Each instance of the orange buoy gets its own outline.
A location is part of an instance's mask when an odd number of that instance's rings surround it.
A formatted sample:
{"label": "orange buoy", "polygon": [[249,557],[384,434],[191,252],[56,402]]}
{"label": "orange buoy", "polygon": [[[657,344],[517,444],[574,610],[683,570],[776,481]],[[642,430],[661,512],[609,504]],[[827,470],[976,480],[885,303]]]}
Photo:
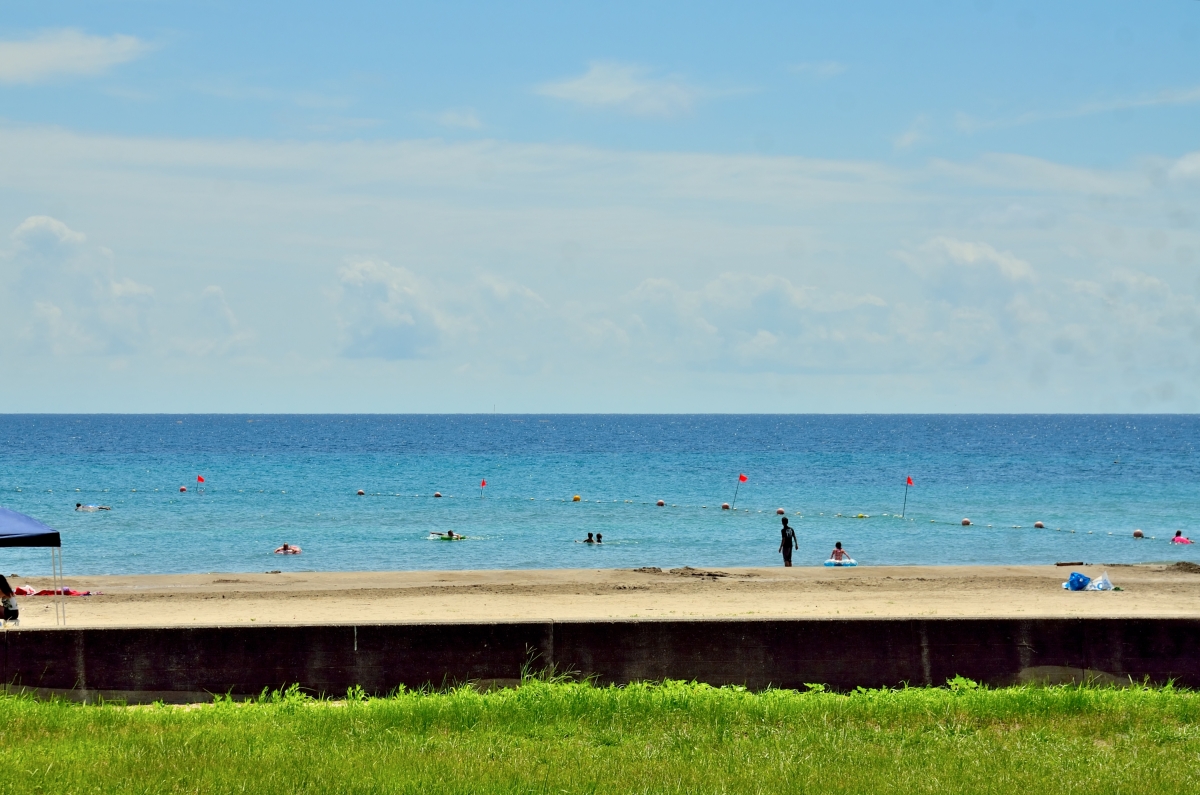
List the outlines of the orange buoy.
{"label": "orange buoy", "polygon": [[1040,521],[1036,521],[1033,526],[1038,529],[1044,529],[1044,523]]}
{"label": "orange buoy", "polygon": [[357,492],[358,497],[359,496],[363,496],[365,495],[365,491],[361,489],[360,488]]}
{"label": "orange buoy", "polygon": [[659,507],[664,507],[666,503],[662,500],[658,500],[656,504]]}
{"label": "orange buoy", "polygon": [[180,492],[186,492],[187,490],[186,486],[181,486],[179,489]]}
{"label": "orange buoy", "polygon": [[730,505],[727,503],[722,503],[721,508],[723,510],[730,510]]}
{"label": "orange buoy", "polygon": [[778,515],[784,515],[786,511],[782,508],[777,508],[776,513]]}
{"label": "orange buoy", "polygon": [[970,519],[968,518],[963,518],[961,522],[962,526],[970,526],[972,523]]}
{"label": "orange buoy", "polygon": [[579,502],[582,500],[581,499],[580,495],[574,495],[573,499],[571,500],[574,502]]}
{"label": "orange buoy", "polygon": [[1133,538],[1144,538],[1143,531],[1139,529],[1135,529],[1133,533]]}
{"label": "orange buoy", "polygon": [[443,495],[439,492],[435,492],[433,496],[436,498],[441,498],[442,496]]}

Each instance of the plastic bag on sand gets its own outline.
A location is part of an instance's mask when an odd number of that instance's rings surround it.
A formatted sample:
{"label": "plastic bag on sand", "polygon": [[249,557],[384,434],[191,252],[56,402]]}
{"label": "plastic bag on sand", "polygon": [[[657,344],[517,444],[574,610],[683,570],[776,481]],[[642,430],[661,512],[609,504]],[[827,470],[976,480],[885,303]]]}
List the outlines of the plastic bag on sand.
{"label": "plastic bag on sand", "polygon": [[1113,585],[1107,576],[1107,572],[1104,572],[1101,576],[1092,580],[1085,588],[1085,590],[1094,591],[1109,591],[1113,590]]}
{"label": "plastic bag on sand", "polygon": [[1068,581],[1063,583],[1063,588],[1072,591],[1081,591],[1086,589],[1091,582],[1091,578],[1089,578],[1083,574],[1078,572],[1072,572],[1069,577]]}

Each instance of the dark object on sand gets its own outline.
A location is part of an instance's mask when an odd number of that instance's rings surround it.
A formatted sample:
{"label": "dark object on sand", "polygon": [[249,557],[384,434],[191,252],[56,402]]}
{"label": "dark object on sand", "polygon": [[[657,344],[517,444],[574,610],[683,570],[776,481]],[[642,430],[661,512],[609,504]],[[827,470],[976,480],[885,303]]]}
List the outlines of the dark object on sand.
{"label": "dark object on sand", "polygon": [[1169,567],[1170,570],[1196,574],[1200,574],[1200,565],[1187,561],[1179,561]]}
{"label": "dark object on sand", "polygon": [[1056,562],[1056,566],[1062,567],[1069,566],[1081,566],[1088,565],[1081,561],[1076,561],[1072,562]]}

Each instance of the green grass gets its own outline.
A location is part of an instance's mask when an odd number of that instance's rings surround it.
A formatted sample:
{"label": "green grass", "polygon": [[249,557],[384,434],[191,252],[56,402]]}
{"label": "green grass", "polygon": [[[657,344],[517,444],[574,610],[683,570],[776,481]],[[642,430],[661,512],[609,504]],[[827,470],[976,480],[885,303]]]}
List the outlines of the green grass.
{"label": "green grass", "polygon": [[98,792],[289,792],[633,793],[642,792],[921,793],[930,792],[1115,795],[1200,792],[1200,694],[1168,688],[1031,687],[989,690],[960,679],[945,688],[859,691],[846,695],[770,691],[762,693],[681,683],[605,688],[576,683],[529,680],[520,688],[481,694],[467,687],[444,693],[401,693],[390,698],[314,701],[294,692],[268,695],[252,703],[219,702],[196,707],[89,705],[0,696],[0,791],[22,795]]}

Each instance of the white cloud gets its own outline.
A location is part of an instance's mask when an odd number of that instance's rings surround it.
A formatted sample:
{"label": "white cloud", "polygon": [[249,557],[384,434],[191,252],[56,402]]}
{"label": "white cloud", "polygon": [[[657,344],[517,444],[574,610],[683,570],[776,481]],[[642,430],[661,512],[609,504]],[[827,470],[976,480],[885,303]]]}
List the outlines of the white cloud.
{"label": "white cloud", "polygon": [[987,264],[994,266],[1000,274],[1010,281],[1033,281],[1034,273],[1029,263],[1006,251],[1000,251],[988,243],[962,241],[949,237],[939,236],[930,239],[919,248],[920,254],[916,256],[902,252],[898,255],[904,260],[920,270],[922,265],[931,261],[936,264],[940,260],[947,260],[953,264],[973,266]]}
{"label": "white cloud", "polygon": [[[645,279],[624,300],[634,314],[624,323],[630,342],[628,355],[697,370],[731,368],[759,372],[796,372],[815,365],[831,371],[843,371],[862,363],[847,357],[847,345],[859,344],[876,348],[883,340],[887,321],[886,302],[874,294],[829,291],[807,286],[799,286],[784,276],[728,271],[707,282],[695,286],[664,278]],[[859,351],[860,357],[873,358],[869,352]]]}
{"label": "white cloud", "polygon": [[668,118],[688,113],[706,93],[677,76],[653,77],[648,69],[634,64],[599,61],[590,64],[587,72],[577,77],[546,83],[537,88],[538,94],[593,108],[610,108],[638,116]]}
{"label": "white cloud", "polygon": [[19,246],[26,247],[43,246],[47,244],[80,245],[86,241],[86,235],[72,230],[64,223],[52,217],[39,215],[27,218],[12,231],[11,237]]}
{"label": "white cloud", "polygon": [[434,301],[428,285],[407,268],[376,259],[360,259],[347,264],[338,271],[340,288],[336,294],[341,323],[345,336],[343,352],[348,357],[374,357],[386,359],[409,359],[425,357],[437,351],[443,332],[449,329],[451,322],[446,313]]}
{"label": "white cloud", "polygon": [[235,353],[255,338],[254,332],[241,327],[229,306],[220,287],[211,286],[198,290],[189,281],[162,301],[155,288],[117,271],[115,254],[106,247],[89,245],[87,235],[50,216],[31,216],[19,224],[10,235],[15,245],[4,257],[9,283],[0,282],[0,333],[8,333],[34,356],[91,357],[162,356],[181,351],[194,356]]}
{"label": "white cloud", "polygon": [[429,118],[439,124],[446,127],[475,130],[481,129],[483,125],[477,114],[471,109],[452,109],[430,115]]}
{"label": "white cloud", "polygon": [[1011,154],[989,154],[967,164],[935,159],[930,162],[932,171],[952,177],[955,181],[983,186],[1049,193],[1073,193],[1087,196],[1122,197],[1143,196],[1152,185],[1144,172],[1136,171],[1092,169],[1056,163],[1041,158]]}
{"label": "white cloud", "polygon": [[892,141],[895,149],[907,149],[918,143],[928,139],[927,131],[929,126],[929,122],[927,117],[923,115],[917,117],[907,130]]}
{"label": "white cloud", "polygon": [[154,289],[146,285],[138,283],[128,278],[124,278],[119,281],[113,281],[110,286],[111,292],[114,297],[118,298],[142,296],[152,296],[154,293]]}
{"label": "white cloud", "polygon": [[1169,171],[1170,175],[1174,178],[1196,178],[1200,177],[1200,152],[1192,152],[1178,159],[1171,167]]}
{"label": "white cloud", "polygon": [[35,83],[58,77],[96,75],[104,72],[113,66],[136,59],[148,51],[151,47],[137,37],[126,35],[100,36],[90,35],[75,29],[48,30],[28,39],[0,41],[0,83]]}
{"label": "white cloud", "polygon": [[814,76],[820,78],[828,78],[841,74],[846,71],[846,66],[841,63],[833,61],[823,61],[821,62],[810,62],[793,64],[788,68],[794,73]]}
{"label": "white cloud", "polygon": [[1042,121],[1079,118],[1097,114],[1164,106],[1176,106],[1200,103],[1200,86],[1180,89],[1168,89],[1138,97],[1117,98],[1080,104],[1073,107],[1052,111],[1031,111],[1004,119],[981,119],[962,112],[956,115],[956,125],[961,131],[971,133],[988,129],[1013,127]]}

